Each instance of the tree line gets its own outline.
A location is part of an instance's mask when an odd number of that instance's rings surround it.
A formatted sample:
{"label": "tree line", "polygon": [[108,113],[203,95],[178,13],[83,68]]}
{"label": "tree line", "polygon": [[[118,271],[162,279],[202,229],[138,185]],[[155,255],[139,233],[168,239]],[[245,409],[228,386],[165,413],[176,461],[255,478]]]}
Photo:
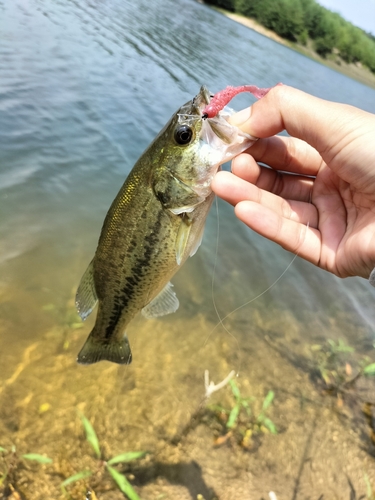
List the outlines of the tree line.
{"label": "tree line", "polygon": [[205,0],[205,2],[245,16],[256,19],[259,23],[272,30],[282,37],[306,45],[310,38],[313,42],[313,47],[317,53],[324,57],[332,53],[339,55],[342,59],[348,63],[360,62],[375,73],[375,36],[353,25],[338,14],[326,9],[314,0]]}

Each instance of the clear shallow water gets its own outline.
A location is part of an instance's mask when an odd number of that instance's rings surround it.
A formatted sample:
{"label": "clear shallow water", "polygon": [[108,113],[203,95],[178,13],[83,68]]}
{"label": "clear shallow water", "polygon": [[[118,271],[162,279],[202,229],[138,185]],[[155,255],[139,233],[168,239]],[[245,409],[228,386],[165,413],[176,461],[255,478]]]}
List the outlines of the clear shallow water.
{"label": "clear shallow water", "polygon": [[[157,492],[176,498],[194,498],[199,493],[220,498],[260,498],[274,488],[282,498],[328,495],[334,476],[338,498],[348,498],[347,472],[359,493],[364,491],[363,474],[374,470],[366,425],[357,406],[347,404],[345,417],[337,417],[334,402],[322,396],[312,378],[310,345],[341,337],[356,348],[357,361],[372,350],[375,293],[363,279],[339,280],[297,259],[275,287],[225,320],[229,333],[220,327],[212,331],[218,321],[212,302],[211,281],[216,249],[217,223],[215,212],[210,215],[203,246],[174,280],[181,305],[179,312],[157,322],[136,320],[129,333],[133,346],[134,364],[124,369],[103,364],[88,369],[75,366],[75,356],[93,322],[75,330],[73,296],[81,276],[93,254],[105,213],[132,165],[174,111],[196,93],[203,82],[214,92],[229,84],[253,83],[266,87],[281,81],[323,98],[345,102],[375,113],[375,91],[280,45],[191,0],[140,2],[59,2],[30,0],[0,1],[0,291],[1,435],[7,445],[13,442],[26,450],[77,458],[79,468],[90,451],[83,446],[79,424],[72,426],[78,406],[94,419],[109,447],[147,447],[153,454],[137,485],[144,498],[157,498]],[[277,393],[273,418],[283,431],[277,438],[267,436],[258,451],[250,456],[234,446],[212,449],[212,432],[197,427],[181,445],[179,454],[165,444],[165,437],[183,427],[202,396],[203,369],[208,368],[217,382],[232,369],[239,370],[243,390],[261,399],[270,388]],[[262,293],[279,277],[293,256],[259,237],[236,221],[230,207],[219,201],[219,242],[213,294],[221,317]],[[48,498],[60,482],[48,473],[28,479],[39,493],[29,498]],[[312,432],[310,456],[320,464],[297,481],[307,433]],[[200,474],[181,468],[171,474],[160,466],[197,462]],[[249,104],[249,96],[242,95],[233,102],[237,110]],[[305,412],[300,411],[300,394],[313,400]],[[38,408],[47,401],[51,409],[42,417]],[[349,465],[343,461],[338,444],[350,455]],[[66,434],[68,445],[61,444],[62,428]],[[111,491],[102,498],[119,498]],[[318,453],[320,441],[326,443]]]}

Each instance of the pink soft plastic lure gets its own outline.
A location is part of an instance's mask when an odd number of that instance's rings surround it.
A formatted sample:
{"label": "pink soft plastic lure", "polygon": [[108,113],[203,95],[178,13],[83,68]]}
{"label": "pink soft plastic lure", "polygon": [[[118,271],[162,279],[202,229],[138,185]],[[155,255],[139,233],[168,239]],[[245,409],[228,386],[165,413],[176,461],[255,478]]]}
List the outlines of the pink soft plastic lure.
{"label": "pink soft plastic lure", "polygon": [[224,89],[215,94],[210,103],[203,109],[202,116],[204,119],[208,118],[212,118],[216,116],[234,97],[240,93],[244,92],[248,92],[252,93],[255,97],[259,99],[263,97],[270,91],[272,87],[268,88],[260,88],[256,86],[252,85],[237,86],[239,87],[228,86]]}

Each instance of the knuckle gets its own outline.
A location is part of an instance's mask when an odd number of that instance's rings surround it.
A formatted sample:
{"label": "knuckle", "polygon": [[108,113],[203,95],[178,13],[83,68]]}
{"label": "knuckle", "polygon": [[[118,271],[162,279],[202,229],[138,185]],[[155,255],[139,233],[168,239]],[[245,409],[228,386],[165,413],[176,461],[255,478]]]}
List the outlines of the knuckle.
{"label": "knuckle", "polygon": [[291,250],[294,254],[298,255],[301,251],[303,245],[305,241],[307,232],[307,228],[308,227],[304,226],[297,232],[295,240],[291,246]]}
{"label": "knuckle", "polygon": [[293,138],[288,137],[285,142],[286,146],[284,149],[283,154],[283,164],[286,169],[289,169],[293,164],[296,157],[296,144],[294,140],[291,139]]}
{"label": "knuckle", "polygon": [[276,194],[277,195],[282,196],[282,195],[284,188],[284,183],[283,176],[280,172],[276,171],[275,172],[275,173],[273,181],[271,188],[272,193]]}

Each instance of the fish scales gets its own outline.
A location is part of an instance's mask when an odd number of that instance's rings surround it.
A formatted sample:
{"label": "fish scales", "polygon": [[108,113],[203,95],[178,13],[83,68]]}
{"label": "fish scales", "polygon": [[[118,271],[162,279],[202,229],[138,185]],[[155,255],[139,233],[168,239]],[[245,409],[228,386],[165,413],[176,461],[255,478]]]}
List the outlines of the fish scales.
{"label": "fish scales", "polygon": [[85,320],[98,302],[98,311],[94,327],[78,356],[78,362],[85,364],[106,360],[121,364],[129,364],[133,358],[125,329],[137,313],[141,311],[148,318],[161,316],[175,311],[178,307],[178,300],[169,281],[190,255],[194,254],[201,242],[205,221],[214,197],[209,184],[221,164],[249,147],[256,140],[228,123],[224,111],[213,119],[203,120],[201,111],[209,104],[211,97],[207,89],[203,86],[198,95],[191,101],[181,107],[142,155],[133,168],[112,204],[105,218],[95,255],[83,277],[77,292],[76,303],[79,314]]}
{"label": "fish scales", "polygon": [[[99,242],[94,269],[94,280],[98,287],[99,293],[98,330],[105,330],[107,339],[113,333],[123,310],[127,313],[123,315],[122,322],[126,323],[130,321],[134,315],[146,305],[147,301],[144,291],[153,288],[157,290],[164,285],[165,275],[170,270],[171,276],[177,266],[174,250],[168,243],[172,233],[177,231],[178,221],[161,208],[160,202],[150,193],[144,192],[137,193],[136,189],[131,189],[135,196],[129,198],[127,188],[132,182],[132,177],[123,187],[109,212],[104,224],[102,246]],[[144,179],[139,174],[138,179],[138,186],[143,186]],[[138,202],[141,196],[144,200],[143,208]],[[113,263],[109,268],[108,262]],[[126,217],[130,212],[131,216]]]}

